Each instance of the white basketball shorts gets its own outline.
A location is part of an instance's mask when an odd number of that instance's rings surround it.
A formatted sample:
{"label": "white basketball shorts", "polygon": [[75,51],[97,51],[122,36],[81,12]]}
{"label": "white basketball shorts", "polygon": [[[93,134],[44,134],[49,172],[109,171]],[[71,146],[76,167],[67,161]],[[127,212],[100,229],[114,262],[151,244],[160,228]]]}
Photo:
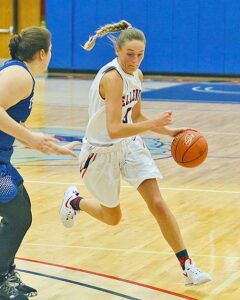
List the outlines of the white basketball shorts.
{"label": "white basketball shorts", "polygon": [[119,143],[108,146],[96,146],[84,141],[79,157],[80,167],[80,173],[83,179],[85,185],[94,198],[100,202],[103,205],[110,208],[116,207],[119,203],[120,181],[121,176],[125,180],[132,186],[137,189],[138,187],[144,180],[152,178],[163,178],[151,155],[140,136],[135,137],[126,138],[119,142]]}

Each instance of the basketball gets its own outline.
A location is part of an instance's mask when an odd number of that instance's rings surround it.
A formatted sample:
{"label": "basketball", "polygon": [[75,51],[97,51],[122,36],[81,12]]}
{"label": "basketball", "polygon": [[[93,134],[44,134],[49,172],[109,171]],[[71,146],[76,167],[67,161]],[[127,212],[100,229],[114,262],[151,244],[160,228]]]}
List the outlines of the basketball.
{"label": "basketball", "polygon": [[199,132],[192,130],[187,130],[182,132],[175,137],[172,142],[171,147],[171,153],[174,160],[181,166],[189,168],[193,168],[198,166],[206,159],[208,152],[208,144],[206,140],[203,135]]}

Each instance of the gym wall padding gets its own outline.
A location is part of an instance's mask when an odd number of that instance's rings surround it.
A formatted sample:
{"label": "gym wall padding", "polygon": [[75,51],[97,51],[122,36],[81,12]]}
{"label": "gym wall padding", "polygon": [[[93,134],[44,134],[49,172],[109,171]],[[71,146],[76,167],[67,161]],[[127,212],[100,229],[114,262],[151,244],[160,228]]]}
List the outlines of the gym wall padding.
{"label": "gym wall padding", "polygon": [[134,26],[144,31],[147,39],[147,46],[144,60],[141,66],[143,72],[153,73],[186,74],[240,75],[240,45],[239,41],[240,31],[239,21],[240,17],[240,1],[213,0],[94,0],[46,0],[46,23],[53,36],[53,43],[52,58],[49,69],[62,69],[81,72],[96,71],[115,56],[113,47],[109,39],[105,37],[97,40],[97,44],[92,51],[87,52],[81,48],[91,34],[100,26],[124,19],[130,22]]}
{"label": "gym wall padding", "polygon": [[46,0],[46,24],[47,28],[51,31],[52,35],[52,56],[50,66],[51,66],[57,69],[73,69],[73,63],[72,58],[73,48],[72,44],[73,34],[73,29],[74,23],[72,11],[73,11],[73,1],[61,0]]}

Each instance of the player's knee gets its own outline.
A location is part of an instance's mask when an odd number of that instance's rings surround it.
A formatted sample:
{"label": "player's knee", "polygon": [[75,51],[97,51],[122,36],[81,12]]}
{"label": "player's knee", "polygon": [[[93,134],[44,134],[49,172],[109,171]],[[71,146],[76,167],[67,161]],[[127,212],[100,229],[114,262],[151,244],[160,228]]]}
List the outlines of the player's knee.
{"label": "player's knee", "polygon": [[113,226],[118,225],[121,220],[122,215],[120,207],[120,205],[117,206],[113,208],[102,207],[102,210],[104,221],[107,224]]}
{"label": "player's knee", "polygon": [[118,215],[111,216],[107,218],[105,218],[105,220],[108,225],[115,226],[119,224],[121,220],[121,215],[118,214]]}
{"label": "player's knee", "polygon": [[18,229],[19,231],[26,232],[30,227],[32,223],[32,215],[30,211],[26,213],[20,217],[15,219],[15,225]]}
{"label": "player's knee", "polygon": [[149,205],[149,208],[152,213],[152,214],[156,215],[165,216],[168,212],[168,211],[166,204],[161,200],[163,199],[155,198],[157,199],[153,199]]}
{"label": "player's knee", "polygon": [[32,215],[30,211],[25,221],[25,228],[27,231],[30,227],[32,223]]}

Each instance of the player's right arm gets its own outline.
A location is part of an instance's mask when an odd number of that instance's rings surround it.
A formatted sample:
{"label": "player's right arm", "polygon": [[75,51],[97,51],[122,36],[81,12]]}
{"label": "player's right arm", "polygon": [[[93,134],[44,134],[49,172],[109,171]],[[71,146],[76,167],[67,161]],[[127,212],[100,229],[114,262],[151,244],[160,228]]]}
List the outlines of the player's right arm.
{"label": "player's right arm", "polygon": [[116,70],[112,70],[105,74],[102,79],[100,83],[100,90],[101,96],[105,99],[106,113],[106,121],[108,133],[111,139],[133,136],[148,130],[152,130],[157,127],[170,124],[171,122],[171,114],[168,112],[163,113],[162,115],[152,120],[148,120],[136,123],[122,123],[122,103],[123,85],[123,81],[120,75]]}

